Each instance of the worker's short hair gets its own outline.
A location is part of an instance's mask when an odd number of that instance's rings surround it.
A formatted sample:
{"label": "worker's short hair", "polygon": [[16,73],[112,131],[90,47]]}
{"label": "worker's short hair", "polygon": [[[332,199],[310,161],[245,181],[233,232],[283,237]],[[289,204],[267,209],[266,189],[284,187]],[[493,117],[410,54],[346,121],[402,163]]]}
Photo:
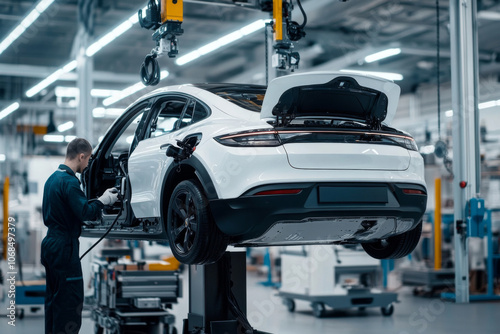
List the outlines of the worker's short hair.
{"label": "worker's short hair", "polygon": [[66,156],[67,159],[71,160],[75,159],[80,153],[89,154],[92,152],[92,147],[91,145],[86,139],[82,138],[76,138],[69,143],[67,147]]}

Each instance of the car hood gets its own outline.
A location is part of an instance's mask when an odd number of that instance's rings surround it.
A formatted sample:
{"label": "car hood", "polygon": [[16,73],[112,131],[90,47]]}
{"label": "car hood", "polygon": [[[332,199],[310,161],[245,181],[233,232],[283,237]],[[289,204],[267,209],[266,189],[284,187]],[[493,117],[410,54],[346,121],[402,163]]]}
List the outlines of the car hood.
{"label": "car hood", "polygon": [[261,119],[273,119],[278,116],[289,117],[299,117],[303,116],[336,118],[367,122],[383,123],[388,126],[393,119],[396,111],[400,93],[400,87],[391,81],[375,77],[345,72],[311,72],[280,77],[271,81],[266,92],[262,107],[261,114]]}

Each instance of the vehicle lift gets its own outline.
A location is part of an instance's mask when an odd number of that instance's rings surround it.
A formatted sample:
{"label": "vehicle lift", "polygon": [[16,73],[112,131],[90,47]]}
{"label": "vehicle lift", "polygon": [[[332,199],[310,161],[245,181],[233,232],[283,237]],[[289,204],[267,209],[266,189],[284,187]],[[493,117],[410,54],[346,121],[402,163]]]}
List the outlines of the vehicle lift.
{"label": "vehicle lift", "polygon": [[242,251],[226,251],[222,258],[215,263],[207,265],[189,265],[189,309],[188,317],[183,322],[183,334],[201,334],[205,333],[216,334],[269,334],[252,328],[246,317],[246,253]]}

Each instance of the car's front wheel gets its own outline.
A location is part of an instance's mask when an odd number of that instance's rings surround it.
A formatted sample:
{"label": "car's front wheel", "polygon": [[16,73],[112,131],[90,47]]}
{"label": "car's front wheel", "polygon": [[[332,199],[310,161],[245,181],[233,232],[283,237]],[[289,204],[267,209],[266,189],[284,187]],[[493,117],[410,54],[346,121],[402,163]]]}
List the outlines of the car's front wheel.
{"label": "car's front wheel", "polygon": [[422,222],[420,222],[414,229],[401,234],[371,243],[363,243],[362,246],[366,253],[372,257],[378,259],[397,259],[409,255],[414,250],[418,243],[422,232]]}
{"label": "car's front wheel", "polygon": [[210,212],[207,198],[204,195],[198,182],[194,180],[186,180],[179,183],[175,188],[172,194],[169,202],[167,220],[167,232],[171,249],[174,255],[181,263],[190,264],[207,264],[215,262],[223,255],[228,243],[228,238],[217,227]]}

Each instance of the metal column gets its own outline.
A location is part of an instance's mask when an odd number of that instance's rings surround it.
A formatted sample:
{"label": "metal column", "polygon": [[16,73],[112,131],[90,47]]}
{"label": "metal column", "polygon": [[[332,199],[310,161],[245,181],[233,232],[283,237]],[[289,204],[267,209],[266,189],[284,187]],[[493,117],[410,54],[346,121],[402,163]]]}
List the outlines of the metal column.
{"label": "metal column", "polygon": [[79,0],[79,27],[76,44],[77,74],[77,86],[79,90],[78,103],[76,122],[76,136],[85,138],[93,144],[98,144],[94,141],[93,130],[93,118],[92,113],[93,107],[92,103],[91,90],[93,86],[92,73],[93,75],[93,58],[89,57],[85,54],[86,50],[89,45],[93,30],[93,17],[95,1]]}
{"label": "metal column", "polygon": [[77,58],[78,65],[77,66],[77,86],[79,90],[78,105],[76,121],[76,136],[85,138],[94,144],[93,131],[93,120],[92,113],[93,107],[92,102],[91,91],[93,84],[92,78],[93,66],[93,59],[86,56],[85,51],[86,48],[82,46],[80,49],[79,55]]}
{"label": "metal column", "polygon": [[453,183],[454,199],[454,215],[456,226],[454,235],[455,255],[455,299],[457,303],[469,303],[468,242],[464,226],[467,216],[465,210],[468,201],[479,192],[479,181],[478,177],[479,163],[478,107],[478,57],[476,17],[477,9],[476,0],[450,0],[451,57],[452,105],[454,114],[453,119],[453,167],[454,179]]}
{"label": "metal column", "polygon": [[93,59],[86,56],[85,51],[87,43],[82,43],[77,59],[78,64],[76,69],[78,76],[76,82],[79,91],[78,100],[78,107],[76,115],[76,136],[85,138],[93,144],[94,136],[92,122],[92,97],[90,93],[93,84],[92,79],[92,75],[94,64]]}

